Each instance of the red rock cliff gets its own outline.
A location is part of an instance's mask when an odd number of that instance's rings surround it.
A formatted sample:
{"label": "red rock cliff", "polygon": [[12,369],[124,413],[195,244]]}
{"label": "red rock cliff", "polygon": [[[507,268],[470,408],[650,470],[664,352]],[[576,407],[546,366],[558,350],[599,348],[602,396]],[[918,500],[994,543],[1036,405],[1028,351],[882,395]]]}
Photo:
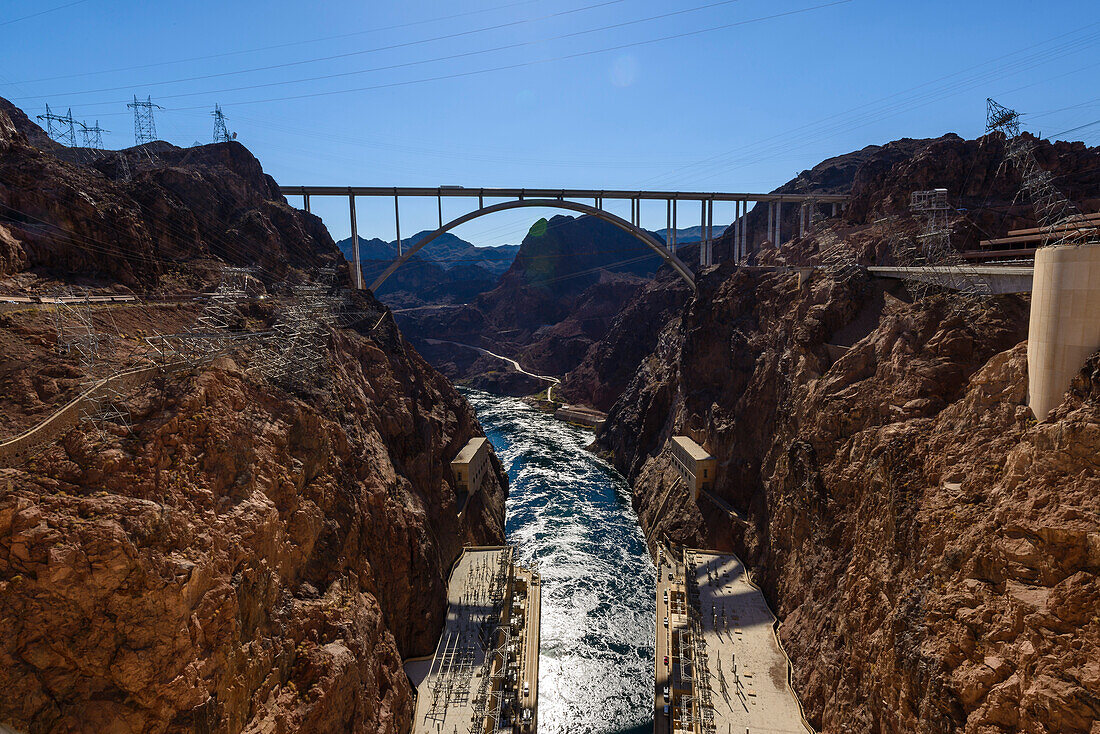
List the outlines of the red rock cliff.
{"label": "red rock cliff", "polygon": [[[824,732],[1095,732],[1100,713],[1100,394],[1097,388],[1100,355],[1089,362],[1050,420],[1037,425],[1026,406],[1026,298],[1007,296],[977,301],[937,295],[917,302],[864,278],[842,283],[820,273],[800,287],[796,274],[752,272],[725,265],[700,276],[698,295],[669,320],[611,411],[597,442],[633,481],[633,499],[648,538],[737,551],[746,558],[784,624],[780,634],[794,662],[795,684],[812,722]],[[876,252],[888,231],[859,223],[865,212],[889,210],[902,180],[893,166],[919,170],[909,157],[862,179],[892,182],[876,200],[864,183],[858,210],[792,245],[794,258],[811,255],[822,242],[848,241],[856,252]],[[732,518],[704,496],[693,503],[662,449],[671,435],[685,432],[695,435],[721,462],[715,492],[749,520]],[[937,145],[966,148],[951,139]]]}
{"label": "red rock cliff", "polygon": [[[405,732],[412,723],[412,691],[400,659],[431,652],[443,621],[445,578],[462,545],[502,542],[506,480],[499,466],[459,519],[448,464],[464,443],[481,431],[470,405],[403,340],[383,306],[366,294],[352,299],[358,322],[325,331],[326,380],[292,395],[256,375],[257,352],[249,346],[191,371],[166,373],[119,401],[133,428],[106,422],[104,434],[86,421],[22,466],[0,470],[0,721],[25,732]],[[79,162],[66,162],[7,124],[0,126],[0,172],[27,171],[31,178],[4,179],[0,199],[25,213],[3,224],[12,275],[3,284],[14,290],[38,277],[69,283],[89,256],[88,242],[99,231],[116,233],[124,258],[101,266],[96,284],[108,289],[132,283],[154,293],[172,271],[154,232],[171,232],[175,262],[209,266],[248,254],[246,249],[186,251],[186,222],[194,223],[196,241],[265,243],[273,249],[261,277],[274,286],[281,272],[338,259],[334,244],[316,220],[290,208],[270,187],[247,151],[233,143],[206,151],[164,151],[131,182],[117,183]],[[2,439],[37,422],[66,401],[90,374],[74,357],[55,354],[56,333],[48,311],[32,308],[0,313]],[[111,318],[119,332],[98,358],[105,369],[120,367],[144,333],[187,329],[202,306],[186,303],[97,308],[91,316],[98,329]],[[271,325],[273,308],[261,304],[242,311],[241,319],[257,331]],[[85,208],[85,185],[105,208]],[[187,156],[213,156],[217,162],[181,161]],[[204,206],[226,207],[207,220]]]}

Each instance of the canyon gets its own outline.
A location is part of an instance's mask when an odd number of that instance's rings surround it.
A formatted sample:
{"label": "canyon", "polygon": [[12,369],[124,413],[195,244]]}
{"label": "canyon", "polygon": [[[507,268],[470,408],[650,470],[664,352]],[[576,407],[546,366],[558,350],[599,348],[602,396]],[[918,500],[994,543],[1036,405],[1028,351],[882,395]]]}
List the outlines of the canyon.
{"label": "canyon", "polygon": [[[240,348],[186,369],[167,371],[120,400],[130,426],[84,422],[24,464],[0,470],[0,685],[0,720],[22,731],[408,731],[413,693],[400,661],[432,650],[443,617],[445,576],[464,545],[501,542],[507,481],[499,466],[459,519],[446,462],[480,428],[469,404],[413,350],[371,294],[347,295],[345,325],[326,332],[328,378],[306,390],[288,391],[257,374],[254,349]],[[41,142],[41,131],[7,106],[0,113],[0,229],[3,236],[3,278],[22,292],[54,293],[61,286],[141,295],[147,304],[95,309],[96,329],[117,329],[92,369],[57,351],[50,310],[28,306],[0,312],[5,437],[40,420],[62,405],[90,376],[125,365],[144,334],[187,328],[203,311],[190,292],[213,288],[224,265],[260,262],[249,304],[238,317],[255,331],[273,324],[282,281],[302,282],[318,264],[345,267],[321,220],[289,207],[247,149],[233,142],[183,150],[164,145],[84,160]],[[125,156],[132,176],[117,178],[111,166]]]}
{"label": "canyon", "polygon": [[[947,293],[915,300],[902,287],[818,270],[807,282],[793,272],[745,269],[726,263],[699,275],[697,296],[680,309],[650,311],[667,315],[657,337],[650,326],[634,329],[634,340],[654,348],[643,357],[597,434],[597,445],[631,480],[635,506],[649,540],[734,551],[747,561],[782,623],[780,636],[794,663],[794,681],[813,724],[822,731],[1094,732],[1100,712],[1100,681],[1095,663],[1100,636],[1100,515],[1098,357],[1084,365],[1057,411],[1038,424],[1027,407],[1027,297],[970,298]],[[1012,184],[996,165],[998,140],[964,141],[951,136],[919,145],[886,146],[854,171],[851,205],[846,214],[759,258],[768,264],[811,264],[837,243],[863,263],[888,260],[891,239],[916,227],[904,210],[912,180],[962,191],[976,173],[993,204],[1011,204]],[[692,501],[664,446],[677,434],[693,436],[720,460],[715,494],[739,513],[733,517],[704,496]],[[624,378],[615,356],[628,354],[627,320],[562,387],[583,397]],[[1062,143],[1039,150],[1071,189],[1095,175],[1098,150]],[[981,211],[954,235],[964,239],[990,215]],[[645,308],[645,293],[626,310]]]}
{"label": "canyon", "polygon": [[[766,241],[766,205],[746,214],[752,261],[737,265],[730,231],[715,241],[716,266],[697,266],[695,292],[632,237],[590,216],[536,221],[506,269],[478,267],[471,290],[416,295],[431,277],[463,268],[440,254],[380,295],[326,286],[337,316],[323,327],[324,377],[290,385],[263,376],[262,350],[248,344],[158,376],[119,399],[130,424],[84,421],[23,464],[0,469],[0,625],[0,722],[24,731],[408,732],[414,703],[401,660],[431,653],[443,624],[447,573],[464,546],[504,543],[508,476],[495,457],[488,483],[459,513],[449,462],[469,438],[485,434],[470,403],[451,383],[524,396],[546,387],[457,342],[496,350],[537,373],[560,375],[563,398],[609,414],[594,434],[584,476],[598,476],[607,503],[617,497],[601,458],[622,472],[644,539],[623,524],[617,537],[633,546],[679,545],[738,553],[775,612],[806,717],[820,732],[1098,732],[1100,711],[1100,354],[1086,362],[1050,418],[1037,423],[1027,406],[1028,296],[914,295],[901,283],[872,278],[861,266],[893,263],[896,244],[920,229],[908,208],[911,190],[947,187],[957,207],[950,239],[958,250],[1033,222],[996,134],[977,141],[948,136],[872,146],[824,161],[776,190],[783,194],[851,194],[843,213],[819,212],[808,232],[776,248]],[[264,333],[280,328],[294,287],[350,281],[345,252],[317,217],[290,206],[250,152],[236,141],[183,149],[159,142],[111,154],[60,147],[12,105],[0,101],[0,283],[6,293],[125,293],[139,302],[90,309],[94,329],[110,333],[92,367],[59,350],[53,310],[33,303],[0,310],[0,425],[5,439],[39,423],[79,393],[88,380],[127,367],[150,335],[188,331],[229,266],[256,266],[231,330]],[[1036,155],[1065,193],[1090,212],[1100,209],[1100,148],[1036,140]],[[673,435],[690,435],[719,460],[714,496],[691,498],[666,449]],[[631,555],[631,573],[649,580],[652,566]],[[827,256],[839,250],[854,268],[833,269]],[[685,262],[698,262],[698,244],[681,247]],[[796,212],[787,211],[782,228],[797,233]],[[794,269],[821,265],[807,278]]]}

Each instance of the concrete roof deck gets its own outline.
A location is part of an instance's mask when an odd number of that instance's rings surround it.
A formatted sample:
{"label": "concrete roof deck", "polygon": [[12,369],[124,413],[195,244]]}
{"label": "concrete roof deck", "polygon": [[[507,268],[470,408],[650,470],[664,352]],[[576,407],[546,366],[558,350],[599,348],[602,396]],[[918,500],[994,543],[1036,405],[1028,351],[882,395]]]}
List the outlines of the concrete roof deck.
{"label": "concrete roof deck", "polygon": [[692,439],[686,436],[673,436],[672,440],[680,446],[694,459],[698,461],[703,460],[714,459],[705,449]]}
{"label": "concrete roof deck", "polygon": [[[478,640],[478,626],[492,609],[489,597],[490,580],[502,553],[511,553],[509,547],[479,547],[465,549],[452,569],[447,590],[448,605],[444,627],[433,658],[429,662],[430,673],[423,670],[423,661],[407,663],[407,669],[414,681],[418,678],[416,706],[412,731],[424,734],[457,730],[468,731],[474,714],[475,699],[482,677],[485,673],[486,650]],[[452,687],[446,704],[432,712],[433,691],[432,684],[439,676],[439,663],[443,657],[462,647],[472,649],[472,659],[466,672],[454,676],[456,685]],[[462,686],[463,678],[468,685]]]}
{"label": "concrete roof deck", "polygon": [[807,734],[812,731],[804,722],[801,706],[788,681],[789,662],[774,633],[775,620],[761,592],[749,583],[745,567],[735,555],[698,551],[686,551],[690,560],[685,571],[695,576],[699,591],[698,605],[709,664],[706,672],[712,692],[712,707],[717,731],[742,731],[790,734]]}
{"label": "concrete roof deck", "polygon": [[477,453],[488,441],[486,437],[474,437],[464,446],[452,461],[452,463],[469,463]]}

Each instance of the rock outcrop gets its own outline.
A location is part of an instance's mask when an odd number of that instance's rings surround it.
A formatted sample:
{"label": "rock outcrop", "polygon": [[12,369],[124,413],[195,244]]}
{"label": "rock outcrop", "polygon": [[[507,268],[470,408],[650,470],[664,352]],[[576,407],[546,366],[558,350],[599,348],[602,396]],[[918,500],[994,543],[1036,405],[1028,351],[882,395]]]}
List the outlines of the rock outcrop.
{"label": "rock outcrop", "polygon": [[[1100,354],[1089,361],[1057,410],[1043,424],[1033,421],[1026,400],[1027,297],[1005,296],[976,301],[940,294],[913,303],[903,290],[862,278],[841,281],[821,272],[802,285],[795,273],[752,271],[726,264],[700,275],[698,295],[669,319],[597,435],[598,445],[633,482],[633,499],[648,539],[733,550],[745,557],[783,623],[780,635],[794,663],[794,682],[810,719],[821,731],[1006,732],[1094,732],[1100,717],[1100,606],[1100,394],[1097,389]],[[814,256],[824,242],[844,242],[871,259],[895,226],[902,226],[903,170],[916,177],[915,189],[941,185],[942,178],[921,168],[919,149],[875,170],[863,168],[850,216],[826,223],[776,257],[792,261]],[[704,496],[693,502],[663,449],[670,435],[692,434],[720,460],[715,493],[748,520],[730,516]],[[930,144],[971,150],[960,160],[963,170],[985,159],[966,142],[947,139]],[[1097,152],[1059,143],[1062,159],[1094,160]],[[899,219],[875,223],[870,212],[883,212]]]}
{"label": "rock outcrop", "polygon": [[[288,392],[259,374],[261,351],[247,344],[187,369],[174,368],[111,402],[128,421],[92,416],[20,467],[0,469],[0,722],[23,732],[408,732],[412,717],[412,690],[401,658],[431,653],[443,621],[446,576],[463,545],[502,543],[506,479],[498,463],[459,519],[448,462],[480,428],[469,404],[405,342],[385,307],[368,294],[350,296],[342,311],[348,327],[324,327],[322,375]],[[8,289],[87,282],[107,291],[139,287],[152,298],[208,279],[224,263],[251,264],[252,246],[265,250],[257,277],[270,291],[238,308],[234,327],[261,333],[275,324],[286,293],[276,287],[282,274],[298,281],[307,267],[340,262],[339,252],[319,221],[287,206],[247,150],[234,143],[184,151],[158,145],[156,159],[140,164],[131,182],[115,181],[72,152],[39,146],[0,112],[0,201],[10,270],[0,280]],[[91,368],[58,349],[50,312],[30,306],[0,313],[0,424],[5,438],[41,420],[91,377],[141,359],[145,334],[185,331],[197,322],[203,302],[179,300],[91,308],[93,329],[114,328]],[[110,262],[88,244],[108,231],[121,254]],[[76,277],[93,254],[102,261],[94,280]]]}
{"label": "rock outcrop", "polygon": [[477,379],[480,386],[511,393],[529,384],[544,385],[504,374],[487,382],[485,373],[501,371],[504,366],[488,357],[472,360],[465,347],[427,343],[431,339],[444,339],[482,347],[518,360],[526,369],[540,374],[563,375],[581,363],[590,347],[605,336],[620,310],[645,284],[660,263],[660,258],[636,238],[595,217],[558,216],[537,222],[524,240],[512,265],[493,289],[480,294],[470,304],[456,308],[422,309],[398,313],[399,323],[412,342],[452,379],[463,381]]}
{"label": "rock outcrop", "polygon": [[294,270],[338,265],[342,261],[320,219],[291,208],[253,155],[239,143],[231,142],[180,149],[163,142],[123,151],[98,152],[64,148],[49,140],[20,110],[0,99],[0,277],[26,271],[38,275],[44,289],[77,283],[93,287],[101,285],[143,292],[206,287],[202,264],[260,265],[267,283],[279,282]]}

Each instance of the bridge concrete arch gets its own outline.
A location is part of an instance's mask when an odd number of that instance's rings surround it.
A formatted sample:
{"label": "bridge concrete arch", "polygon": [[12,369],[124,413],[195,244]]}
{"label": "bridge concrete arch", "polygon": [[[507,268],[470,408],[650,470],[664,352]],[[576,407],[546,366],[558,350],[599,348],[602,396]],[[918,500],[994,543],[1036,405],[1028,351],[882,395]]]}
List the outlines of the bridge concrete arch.
{"label": "bridge concrete arch", "polygon": [[389,277],[421,249],[442,235],[468,221],[497,212],[526,207],[536,207],[564,209],[594,216],[617,227],[638,239],[655,252],[678,273],[678,275],[695,290],[694,276],[688,266],[673,253],[659,240],[643,229],[626,220],[597,207],[578,202],[559,199],[522,199],[485,206],[456,218],[444,224],[405,252],[374,280],[369,289],[376,291]]}

